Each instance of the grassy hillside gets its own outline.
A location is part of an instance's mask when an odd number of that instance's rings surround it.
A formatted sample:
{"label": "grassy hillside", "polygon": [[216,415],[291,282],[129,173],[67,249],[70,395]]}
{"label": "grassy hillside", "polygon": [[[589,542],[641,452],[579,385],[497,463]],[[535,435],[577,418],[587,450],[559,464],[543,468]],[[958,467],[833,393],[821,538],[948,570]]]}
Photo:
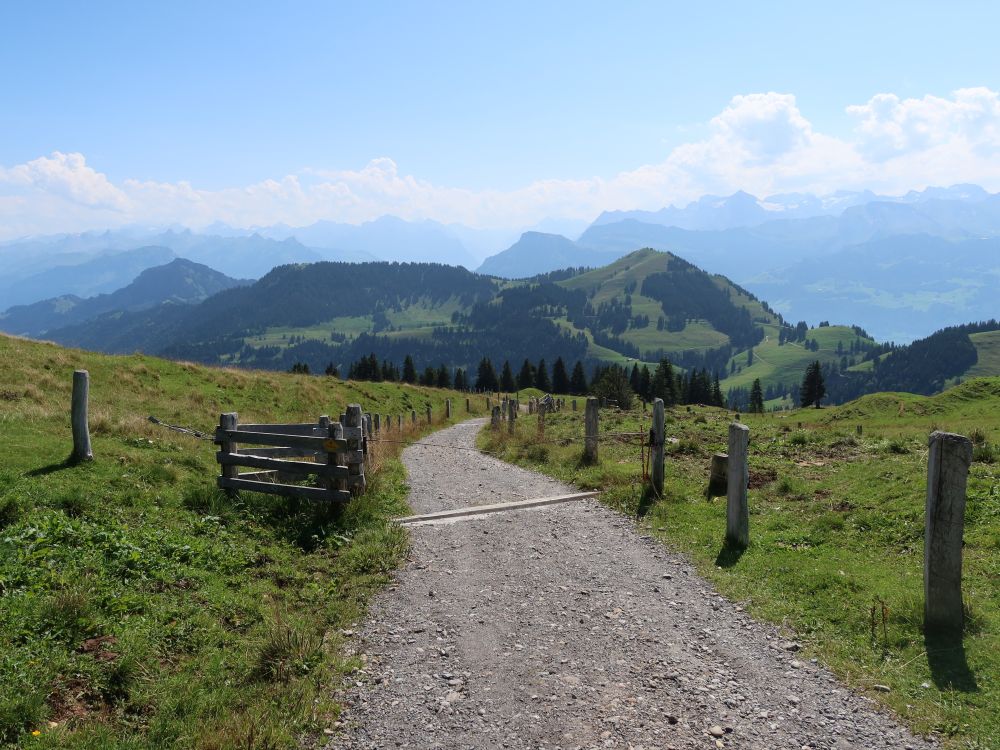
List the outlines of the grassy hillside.
{"label": "grassy hillside", "polygon": [[[382,384],[345,384],[329,378],[215,369],[139,356],[110,357],[0,336],[0,642],[0,746],[68,748],[290,748],[332,726],[338,712],[330,692],[357,664],[343,650],[344,634],[360,618],[369,595],[382,585],[406,548],[406,536],[386,518],[406,511],[404,472],[391,443],[375,450],[371,489],[339,515],[317,505],[246,492],[236,502],[215,491],[215,445],[150,424],[148,416],[210,432],[223,411],[238,411],[242,421],[312,421],[322,413],[337,415],[348,402],[359,402],[367,409],[396,415],[431,404],[440,417],[447,391]],[[66,461],[71,445],[68,413],[73,369],[83,367],[91,373],[91,430],[96,461],[75,465]]]}
{"label": "grassy hillside", "polygon": [[[816,340],[820,348],[815,351],[808,349],[800,342],[788,342],[778,345],[778,326],[766,326],[766,339],[754,348],[753,365],[747,366],[747,351],[738,352],[730,361],[728,369],[732,374],[722,380],[723,390],[733,387],[749,388],[757,377],[764,385],[781,383],[790,385],[800,383],[807,365],[814,361],[839,363],[844,352],[849,351],[850,343],[861,338],[850,326],[828,326],[811,328],[806,335],[807,340]],[[838,343],[844,348],[838,353]],[[870,338],[862,341],[871,342]],[[735,364],[737,371],[732,371]]]}
{"label": "grassy hillside", "polygon": [[[639,445],[626,441],[601,441],[598,465],[582,464],[582,412],[563,412],[546,416],[546,438],[538,439],[534,416],[520,420],[516,439],[484,432],[480,444],[505,458],[588,488],[604,488],[603,501],[630,514],[640,513],[643,531],[690,555],[700,570],[726,595],[743,603],[753,615],[779,624],[849,683],[894,710],[916,731],[941,733],[950,748],[996,748],[1000,731],[1000,467],[1000,378],[972,380],[931,398],[893,393],[872,394],[842,407],[743,417],[751,429],[750,546],[742,556],[724,548],[725,500],[705,498],[711,454],[726,449],[728,412],[709,408],[678,408],[668,415],[668,450],[665,498],[658,500],[642,493]],[[927,435],[936,428],[973,436],[977,444],[969,479],[965,532],[963,589],[968,611],[968,626],[962,644],[936,642],[922,633],[922,574]],[[602,411],[600,432],[647,432],[649,412]]]}
{"label": "grassy hillside", "polygon": [[974,333],[969,336],[977,350],[978,360],[976,364],[968,370],[964,378],[995,376],[1000,375],[1000,331],[990,331],[988,332]]}

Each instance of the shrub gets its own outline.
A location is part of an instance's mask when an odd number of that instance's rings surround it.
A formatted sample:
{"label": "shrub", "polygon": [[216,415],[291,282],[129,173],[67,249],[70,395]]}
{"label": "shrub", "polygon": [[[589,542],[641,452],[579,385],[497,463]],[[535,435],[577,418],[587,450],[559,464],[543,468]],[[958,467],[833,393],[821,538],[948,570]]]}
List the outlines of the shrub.
{"label": "shrub", "polygon": [[976,462],[988,464],[993,464],[996,459],[994,448],[994,446],[985,441],[974,446],[973,453],[973,461]]}

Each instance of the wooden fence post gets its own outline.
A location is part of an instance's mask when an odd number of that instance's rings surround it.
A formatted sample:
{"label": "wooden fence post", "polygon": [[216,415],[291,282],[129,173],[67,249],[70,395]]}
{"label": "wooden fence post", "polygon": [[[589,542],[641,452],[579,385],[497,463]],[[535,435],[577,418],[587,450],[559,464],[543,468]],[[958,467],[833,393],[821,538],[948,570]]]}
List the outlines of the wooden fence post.
{"label": "wooden fence post", "polygon": [[452,416],[452,408],[451,399],[449,398],[445,400],[445,416],[447,420],[450,420]]}
{"label": "wooden fence post", "polygon": [[651,457],[651,478],[654,491],[658,497],[662,497],[664,486],[664,455],[665,433],[665,416],[664,403],[662,399],[656,398],[653,403],[653,430],[650,447]]}
{"label": "wooden fence post", "polygon": [[88,461],[93,460],[93,456],[89,432],[88,417],[89,385],[89,372],[85,370],[75,370],[73,376],[73,382],[71,406],[71,418],[73,441],[73,459],[79,461]]}
{"label": "wooden fence post", "polygon": [[936,431],[930,435],[926,502],[924,580],[925,598],[924,616],[926,630],[961,633],[964,618],[961,583],[962,573],[962,551],[967,480],[973,449],[971,442],[966,436]]}
{"label": "wooden fence post", "polygon": [[572,406],[572,411],[576,412],[577,410],[577,401],[574,397],[571,402]]}
{"label": "wooden fence post", "polygon": [[546,404],[539,403],[537,411],[538,418],[537,419],[537,433],[539,437],[544,437],[545,429],[545,416],[547,409]]}
{"label": "wooden fence post", "polygon": [[416,424],[417,420],[416,410],[411,409],[411,422],[414,426]]}
{"label": "wooden fence post", "polygon": [[513,399],[509,399],[507,403],[508,409],[508,434],[515,434],[515,426],[517,415],[516,403]]}
{"label": "wooden fence post", "polygon": [[[235,411],[231,413],[224,413],[220,415],[219,425],[222,430],[236,431],[238,423],[238,415]],[[221,469],[221,473],[224,478],[237,478],[239,473],[239,467],[235,465],[222,464]],[[222,441],[220,444],[220,453],[225,454],[232,454],[238,452],[238,444],[230,441]],[[226,489],[225,492],[230,497],[234,497],[237,491],[233,489]]]}
{"label": "wooden fence post", "polygon": [[491,426],[493,430],[498,430],[501,422],[500,407],[496,406],[492,408],[491,415]]}
{"label": "wooden fence post", "polygon": [[350,488],[353,494],[361,494],[366,488],[363,459],[360,463],[356,460],[358,451],[363,451],[363,439],[357,436],[363,435],[363,423],[361,406],[357,404],[348,404],[347,409],[347,423],[344,430],[344,435],[348,444],[348,461],[349,479],[353,479],[353,483]]}
{"label": "wooden fence post", "polygon": [[427,424],[430,425],[432,424],[432,408],[430,404],[426,404],[426,412]]}
{"label": "wooden fence post", "polygon": [[726,542],[734,547],[745,548],[749,543],[749,518],[747,494],[749,481],[748,460],[749,428],[745,425],[733,422],[729,429],[728,456],[727,519]]}
{"label": "wooden fence post", "polygon": [[381,415],[377,413],[372,416],[374,421],[373,428],[375,433],[379,433],[381,429]]}
{"label": "wooden fence post", "polygon": [[585,411],[585,460],[589,463],[597,463],[598,459],[598,439],[599,419],[598,415],[599,405],[599,400],[595,397],[588,397],[586,402]]}
{"label": "wooden fence post", "polygon": [[470,398],[467,397],[465,400],[466,411],[467,413],[471,413],[471,402]]}

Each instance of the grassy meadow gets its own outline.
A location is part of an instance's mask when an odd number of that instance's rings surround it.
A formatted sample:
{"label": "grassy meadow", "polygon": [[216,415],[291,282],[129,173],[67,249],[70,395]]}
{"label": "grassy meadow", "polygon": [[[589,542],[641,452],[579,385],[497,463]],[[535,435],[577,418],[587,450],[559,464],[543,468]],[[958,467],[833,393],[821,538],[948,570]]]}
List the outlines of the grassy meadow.
{"label": "grassy meadow", "polygon": [[[603,501],[624,513],[639,515],[642,529],[691,557],[701,572],[729,597],[745,603],[753,616],[783,625],[816,656],[850,684],[896,711],[916,732],[938,732],[950,747],[978,750],[1000,746],[1000,410],[1000,378],[973,380],[929,399],[908,394],[876,394],[840,407],[741,417],[751,430],[750,546],[742,555],[724,548],[725,498],[706,498],[711,454],[726,450],[728,425],[734,415],[720,409],[695,407],[668,409],[665,497],[653,498],[642,484],[639,444],[631,437],[601,440],[598,464],[582,463],[583,410],[547,414],[544,439],[538,436],[535,417],[523,417],[514,438],[484,430],[479,445],[505,459],[541,471],[584,488],[604,489]],[[943,643],[926,637],[922,630],[922,575],[927,436],[937,428],[971,436],[977,444],[969,478],[964,557],[964,595],[967,605],[967,626],[962,643]],[[651,415],[640,407],[631,411],[601,410],[601,433],[648,433]]]}
{"label": "grassy meadow", "polygon": [[[215,369],[141,356],[109,357],[0,335],[0,643],[0,746],[43,748],[293,748],[335,726],[339,710],[331,695],[341,680],[359,665],[345,647],[345,634],[360,620],[369,596],[385,583],[407,547],[406,534],[387,519],[407,511],[405,475],[395,443],[373,447],[370,490],[338,513],[317,504],[246,492],[234,501],[215,490],[215,445],[150,424],[148,416],[211,433],[222,411],[238,411],[241,422],[313,421],[322,413],[338,415],[347,403],[361,403],[366,410],[395,415],[416,409],[422,420],[428,402],[442,423],[445,397],[453,397],[457,416],[465,417],[461,393],[391,384],[347,383],[323,377]],[[69,421],[72,370],[86,367],[91,374],[90,421],[95,461],[77,464],[67,461],[72,445]],[[404,440],[428,428],[407,425]]]}

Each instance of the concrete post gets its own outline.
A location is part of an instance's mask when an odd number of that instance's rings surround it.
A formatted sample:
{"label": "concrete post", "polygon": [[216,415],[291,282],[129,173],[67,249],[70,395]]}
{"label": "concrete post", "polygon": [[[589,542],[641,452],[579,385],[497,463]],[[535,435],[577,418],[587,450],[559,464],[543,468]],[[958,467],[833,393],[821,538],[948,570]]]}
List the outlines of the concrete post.
{"label": "concrete post", "polygon": [[924,579],[925,599],[924,613],[926,630],[961,633],[964,618],[961,583],[962,571],[962,552],[967,479],[973,451],[972,443],[968,438],[955,434],[936,431],[930,435],[926,503]]}
{"label": "concrete post", "polygon": [[745,425],[733,422],[729,427],[727,498],[727,518],[726,543],[736,547],[745,548],[749,543],[749,516],[747,494],[749,475],[747,458],[749,439],[749,428]]}
{"label": "concrete post", "polygon": [[664,403],[662,399],[656,398],[653,405],[653,427],[652,442],[650,446],[651,464],[651,478],[654,491],[658,497],[662,497],[664,485],[664,454],[665,432],[665,416]]}
{"label": "concrete post", "polygon": [[597,463],[598,457],[599,400],[595,397],[588,397],[586,402],[585,413],[585,460],[590,463]]}
{"label": "concrete post", "polygon": [[73,375],[73,383],[71,405],[71,420],[73,440],[73,458],[78,461],[93,461],[93,456],[89,432],[88,415],[89,389],[89,372],[85,370],[76,370]]}

